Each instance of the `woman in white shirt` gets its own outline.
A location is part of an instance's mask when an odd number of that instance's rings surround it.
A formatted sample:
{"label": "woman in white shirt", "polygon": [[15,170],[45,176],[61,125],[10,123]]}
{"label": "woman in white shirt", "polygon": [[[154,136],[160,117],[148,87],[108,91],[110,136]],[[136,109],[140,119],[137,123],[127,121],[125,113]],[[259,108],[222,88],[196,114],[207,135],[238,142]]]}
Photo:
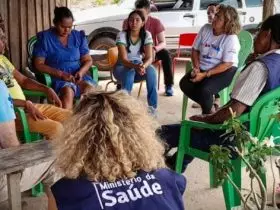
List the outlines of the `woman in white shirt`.
{"label": "woman in white shirt", "polygon": [[157,107],[157,81],[156,72],[153,66],[151,65],[153,60],[153,52],[152,54],[153,41],[150,32],[145,30],[145,20],[144,16],[141,11],[135,10],[130,13],[128,17],[128,29],[119,33],[116,42],[119,52],[119,61],[115,68],[113,73],[116,79],[121,82],[121,87],[130,93],[132,89],[134,81],[146,80],[147,90],[148,94],[147,98],[149,107],[149,111],[154,115]]}
{"label": "woman in white shirt", "polygon": [[238,54],[240,49],[240,45],[237,34],[238,34],[241,28],[238,14],[235,8],[230,6],[220,5],[213,21],[212,24],[207,24],[202,27],[197,36],[192,49],[192,55],[193,71],[185,75],[180,82],[180,87],[184,94],[202,106],[202,114],[209,114],[215,110],[213,104],[213,96],[226,87],[230,85],[238,66]]}

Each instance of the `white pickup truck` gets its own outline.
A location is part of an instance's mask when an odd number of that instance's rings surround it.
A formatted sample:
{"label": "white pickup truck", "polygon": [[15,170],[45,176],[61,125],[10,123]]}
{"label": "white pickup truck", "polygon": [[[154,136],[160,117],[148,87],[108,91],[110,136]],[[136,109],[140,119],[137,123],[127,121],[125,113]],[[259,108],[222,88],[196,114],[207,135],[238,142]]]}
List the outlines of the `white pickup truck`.
{"label": "white pickup truck", "polygon": [[[156,0],[155,3],[158,11],[152,12],[151,15],[159,18],[165,27],[166,31],[165,30],[167,44],[167,48],[176,50],[178,41],[179,34],[190,32],[198,32],[201,26],[203,26],[207,21],[207,14],[206,10],[208,5],[211,3],[219,3],[233,6],[238,10],[241,23],[244,29],[248,29],[255,28],[262,19],[262,0]],[[115,45],[115,39],[117,34],[122,28],[123,21],[134,8],[135,0],[123,0],[118,4],[88,9],[74,13],[75,22],[74,27],[78,30],[84,30],[88,37],[89,43],[91,49],[107,49],[110,47]],[[107,67],[106,61],[96,63],[100,70],[105,70]]]}

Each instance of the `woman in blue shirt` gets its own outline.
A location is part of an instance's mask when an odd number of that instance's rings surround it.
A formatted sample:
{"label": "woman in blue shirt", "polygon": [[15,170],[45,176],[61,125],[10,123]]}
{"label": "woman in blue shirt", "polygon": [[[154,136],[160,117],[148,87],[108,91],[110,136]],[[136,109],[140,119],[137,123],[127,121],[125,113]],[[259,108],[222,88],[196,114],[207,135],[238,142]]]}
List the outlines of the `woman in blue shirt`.
{"label": "woman in blue shirt", "polygon": [[54,11],[55,16],[53,22],[55,27],[53,27],[45,31],[39,32],[37,35],[38,40],[33,51],[33,56],[35,57],[34,64],[36,69],[41,72],[50,74],[52,77],[53,87],[60,97],[64,108],[71,109],[73,105],[73,98],[81,95],[88,86],[95,84],[91,77],[87,73],[92,64],[92,60],[90,55],[86,37],[83,31],[72,30],[73,22],[73,16],[70,10],[66,7],[56,7]]}
{"label": "woman in blue shirt", "polygon": [[116,92],[104,92],[100,93],[94,92],[84,94],[83,98],[79,104],[74,110],[72,118],[66,122],[64,131],[57,141],[57,166],[65,177],[53,185],[51,189],[56,200],[58,210],[168,210],[183,210],[184,208],[182,197],[185,189],[186,183],[185,177],[166,168],[164,161],[164,147],[155,135],[156,123],[147,113],[143,112],[143,106],[138,101],[122,91]]}

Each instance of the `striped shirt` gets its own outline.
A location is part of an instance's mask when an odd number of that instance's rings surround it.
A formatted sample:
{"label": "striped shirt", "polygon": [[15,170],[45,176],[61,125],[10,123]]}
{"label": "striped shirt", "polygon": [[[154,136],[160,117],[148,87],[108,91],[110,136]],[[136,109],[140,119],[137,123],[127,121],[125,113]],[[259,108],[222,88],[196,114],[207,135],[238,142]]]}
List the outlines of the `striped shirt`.
{"label": "striped shirt", "polygon": [[[254,61],[243,70],[240,74],[234,86],[233,90],[231,94],[231,98],[236,100],[248,106],[252,106],[253,104],[259,96],[266,84],[268,76],[268,70],[264,63],[260,61]],[[275,53],[280,54],[280,50],[272,50],[259,57],[263,57],[272,53]]]}

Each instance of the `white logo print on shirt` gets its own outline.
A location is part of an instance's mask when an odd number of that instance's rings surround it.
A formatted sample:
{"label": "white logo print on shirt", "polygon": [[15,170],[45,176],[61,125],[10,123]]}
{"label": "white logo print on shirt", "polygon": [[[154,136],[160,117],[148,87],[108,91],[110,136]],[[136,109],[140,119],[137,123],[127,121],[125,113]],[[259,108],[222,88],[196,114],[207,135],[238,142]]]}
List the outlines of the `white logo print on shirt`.
{"label": "white logo print on shirt", "polygon": [[[101,209],[104,209],[104,205],[108,207],[112,207],[116,205],[116,204],[120,204],[132,202],[141,199],[147,198],[151,196],[159,195],[163,194],[161,185],[157,182],[149,183],[149,180],[154,180],[155,176],[151,174],[146,174],[144,181],[140,176],[130,179],[126,180],[122,180],[111,183],[107,182],[101,183],[93,183],[100,205]],[[123,191],[113,190],[118,188],[126,185],[127,189]],[[140,185],[136,185],[136,183],[141,183]],[[98,187],[100,190],[99,192]]]}

